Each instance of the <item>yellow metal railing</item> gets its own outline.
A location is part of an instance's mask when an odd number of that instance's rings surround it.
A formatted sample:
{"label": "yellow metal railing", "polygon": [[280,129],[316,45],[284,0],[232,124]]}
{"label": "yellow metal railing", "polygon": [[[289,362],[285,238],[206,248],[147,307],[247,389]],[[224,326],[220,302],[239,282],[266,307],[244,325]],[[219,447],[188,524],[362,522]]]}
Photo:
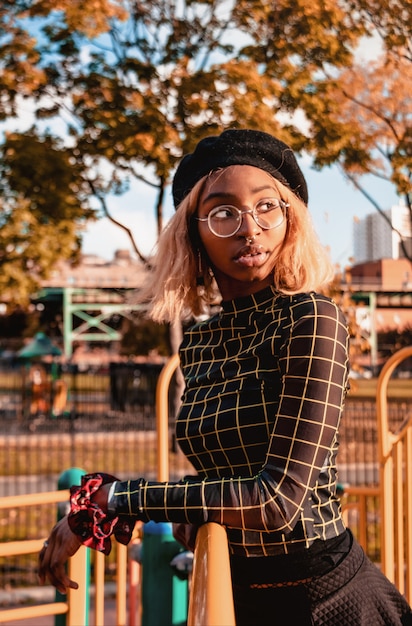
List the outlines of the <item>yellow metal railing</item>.
{"label": "yellow metal railing", "polygon": [[[84,594],[79,594],[83,597],[73,603],[73,609],[69,611],[69,596],[66,602],[56,602],[27,607],[19,607],[0,611],[0,624],[12,620],[40,617],[50,615],[67,614],[67,626],[74,626],[80,623],[80,619],[84,619],[84,607],[83,598]],[[3,497],[0,501],[0,510],[4,510],[38,504],[56,504],[60,502],[67,502],[69,495],[68,489],[54,492]],[[8,542],[0,544],[0,556],[5,557],[13,555],[18,555],[36,553],[40,551],[44,540],[29,540]],[[71,561],[71,575],[81,583],[83,578],[82,573],[84,569],[84,554],[85,550],[81,550]]]}
{"label": "yellow metal railing", "polygon": [[[379,497],[381,504],[381,531],[382,569],[408,599],[412,600],[412,577],[408,569],[412,561],[412,476],[410,470],[412,462],[412,417],[405,420],[398,432],[393,433],[389,430],[387,415],[387,385],[392,372],[402,360],[412,355],[412,346],[400,351],[388,360],[378,380],[377,405],[381,481],[379,487],[349,487],[345,492],[343,511],[346,518],[355,507],[358,513],[359,542],[367,549],[367,499]],[[225,528],[217,524],[209,523],[200,528],[197,535],[193,571],[189,599],[188,626],[231,626],[235,624],[228,548]],[[0,623],[15,620],[62,614],[67,616],[66,626],[78,626],[84,622],[88,585],[85,579],[86,550],[82,548],[70,561],[70,576],[81,583],[79,589],[68,594],[66,601],[0,611]],[[159,378],[156,394],[158,461],[158,480],[169,480],[169,415],[168,392],[171,380],[179,364],[179,357],[175,354],[163,368]],[[126,547],[117,543],[117,567],[116,626],[127,626],[127,593],[134,599],[139,583],[138,564],[133,562],[134,570],[131,578]],[[68,490],[60,490],[56,492],[5,497],[0,500],[0,509],[37,504],[68,502]],[[105,556],[99,553],[94,553],[95,580],[95,625],[104,626],[104,578]],[[34,553],[40,551],[43,539],[0,544],[0,556]],[[136,604],[133,600],[129,607],[128,626],[136,626]]]}
{"label": "yellow metal railing", "polygon": [[[235,624],[227,538],[224,527],[214,523],[209,523],[202,526],[197,533],[192,577],[189,597],[188,620],[188,626],[231,626]],[[179,355],[174,355],[164,367],[159,377],[156,395],[156,404],[158,447],[158,480],[168,480],[169,474],[168,452],[169,448],[168,428],[169,418],[168,390],[172,378],[179,365]]]}
{"label": "yellow metal railing", "polygon": [[397,366],[405,359],[412,356],[412,345],[398,351],[387,361],[378,378],[377,391],[378,438],[380,467],[381,505],[381,532],[382,570],[386,575],[411,602],[412,600],[412,575],[410,570],[412,560],[412,415],[406,415],[404,420],[397,432],[392,432],[388,423],[387,396],[387,389],[390,378]]}
{"label": "yellow metal railing", "polygon": [[169,480],[169,397],[168,393],[171,380],[179,365],[179,357],[176,353],[168,361],[162,369],[159,376],[156,389],[156,417],[158,453],[157,468],[157,479],[162,482]]}
{"label": "yellow metal railing", "polygon": [[352,520],[350,518],[351,511],[355,511],[357,515],[356,528],[355,534],[358,541],[367,554],[369,546],[368,537],[368,507],[370,500],[380,496],[381,491],[379,486],[347,486],[344,495],[342,498],[342,513],[346,526],[351,527],[354,532]]}
{"label": "yellow metal railing", "polygon": [[[66,614],[66,626],[76,626],[89,622],[86,616],[88,605],[89,579],[86,580],[86,548],[81,548],[69,561],[69,576],[79,583],[79,590],[69,590],[66,601],[46,603],[39,605],[0,610],[0,623],[62,614]],[[127,547],[116,543],[117,558],[116,565],[116,626],[134,626],[139,623],[139,608],[137,601],[140,584],[140,566],[136,561],[128,559]],[[156,392],[157,436],[158,446],[158,480],[167,480],[169,476],[169,466],[168,451],[169,447],[168,410],[168,391],[172,377],[179,364],[179,358],[176,354],[167,363],[160,374]],[[52,492],[10,496],[0,499],[0,510],[43,504],[56,504],[69,501],[69,490],[59,490]],[[105,601],[104,590],[105,566],[105,555],[93,551],[95,596],[94,601],[94,623],[98,626],[104,626]],[[39,553],[43,544],[44,539],[40,539],[0,543],[0,557]]]}
{"label": "yellow metal railing", "polygon": [[[90,585],[87,561],[87,550],[82,547],[69,561],[69,576],[79,583],[79,590],[69,590],[66,601],[51,602],[32,606],[26,606],[0,610],[0,623],[62,614],[66,614],[66,626],[77,626],[88,623],[88,596]],[[59,490],[51,492],[2,497],[0,501],[0,510],[7,510],[34,505],[55,504],[69,501],[69,490]],[[126,626],[127,547],[116,543],[117,553],[117,583],[116,622],[117,626]],[[103,554],[95,552],[95,625],[104,626],[104,576],[105,558]],[[39,553],[43,544],[44,539],[26,540],[0,543],[0,557]]]}
{"label": "yellow metal railing", "polygon": [[208,523],[200,527],[197,534],[188,614],[188,626],[234,626],[235,622],[228,547],[226,532],[223,526],[215,523]]}

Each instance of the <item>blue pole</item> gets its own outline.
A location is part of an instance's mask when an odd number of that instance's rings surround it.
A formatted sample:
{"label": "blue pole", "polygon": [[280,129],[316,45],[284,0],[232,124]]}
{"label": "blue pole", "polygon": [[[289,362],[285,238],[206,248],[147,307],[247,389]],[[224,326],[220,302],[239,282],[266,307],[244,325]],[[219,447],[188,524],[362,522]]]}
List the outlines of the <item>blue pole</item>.
{"label": "blue pole", "polygon": [[[86,471],[80,468],[74,467],[66,470],[61,473],[58,479],[58,490],[68,489],[74,485],[80,485],[82,476],[86,474]],[[69,502],[65,503],[59,503],[57,517],[58,520],[62,519],[69,511]],[[85,619],[82,626],[88,626],[89,606],[90,593],[89,589],[85,589],[86,604]],[[54,622],[55,626],[66,626],[66,614],[55,615]],[[87,574],[86,578],[89,582],[90,586],[90,551],[88,548],[86,556],[86,562]],[[66,602],[66,594],[61,594],[57,589],[56,591],[55,598],[56,602]]]}

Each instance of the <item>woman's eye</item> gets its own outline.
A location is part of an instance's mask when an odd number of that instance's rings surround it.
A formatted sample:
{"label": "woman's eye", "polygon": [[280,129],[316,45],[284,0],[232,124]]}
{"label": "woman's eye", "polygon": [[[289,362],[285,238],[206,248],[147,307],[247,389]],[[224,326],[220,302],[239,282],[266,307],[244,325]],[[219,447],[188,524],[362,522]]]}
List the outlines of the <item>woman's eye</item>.
{"label": "woman's eye", "polygon": [[233,208],[224,206],[220,207],[218,207],[212,211],[211,217],[214,219],[218,219],[221,220],[233,218],[235,215]]}
{"label": "woman's eye", "polygon": [[259,204],[257,208],[258,212],[263,213],[265,213],[275,209],[279,208],[280,205],[278,200],[276,199],[268,199],[263,201]]}

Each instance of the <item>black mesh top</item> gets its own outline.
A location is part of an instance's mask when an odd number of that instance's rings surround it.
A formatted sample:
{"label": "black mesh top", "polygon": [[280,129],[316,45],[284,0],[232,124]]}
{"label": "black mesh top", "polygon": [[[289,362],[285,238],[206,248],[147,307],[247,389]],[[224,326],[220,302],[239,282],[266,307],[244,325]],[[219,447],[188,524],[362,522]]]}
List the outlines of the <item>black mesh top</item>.
{"label": "black mesh top", "polygon": [[336,473],[337,433],[348,380],[348,334],[345,320],[340,310],[330,299],[316,293],[281,296],[270,287],[253,295],[223,303],[221,313],[190,328],[185,334],[180,353],[182,369],[186,386],[176,428],[178,442],[198,473],[177,483],[159,483],[140,480],[117,483],[112,502],[117,513],[133,514],[143,520],[201,523],[215,521],[227,527],[231,553],[248,556],[286,554],[307,548],[317,539],[327,540],[344,531],[336,489]]}

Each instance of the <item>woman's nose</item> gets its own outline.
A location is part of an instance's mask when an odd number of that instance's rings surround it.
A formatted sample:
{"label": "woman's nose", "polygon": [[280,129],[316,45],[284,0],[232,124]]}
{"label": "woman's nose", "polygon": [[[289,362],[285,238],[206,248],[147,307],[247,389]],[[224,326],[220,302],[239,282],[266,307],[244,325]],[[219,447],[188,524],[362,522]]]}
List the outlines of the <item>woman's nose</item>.
{"label": "woman's nose", "polygon": [[243,210],[242,213],[242,220],[241,225],[237,233],[238,235],[245,236],[252,235],[256,235],[261,229],[255,220],[253,214],[251,210]]}

